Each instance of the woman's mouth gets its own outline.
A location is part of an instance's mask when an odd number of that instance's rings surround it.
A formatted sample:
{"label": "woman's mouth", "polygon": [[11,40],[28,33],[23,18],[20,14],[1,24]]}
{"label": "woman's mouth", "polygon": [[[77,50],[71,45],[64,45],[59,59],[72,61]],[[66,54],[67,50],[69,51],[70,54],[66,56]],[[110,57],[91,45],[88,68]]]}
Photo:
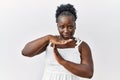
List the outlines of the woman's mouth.
{"label": "woman's mouth", "polygon": [[66,37],[70,37],[70,35],[69,34],[65,34],[62,36]]}

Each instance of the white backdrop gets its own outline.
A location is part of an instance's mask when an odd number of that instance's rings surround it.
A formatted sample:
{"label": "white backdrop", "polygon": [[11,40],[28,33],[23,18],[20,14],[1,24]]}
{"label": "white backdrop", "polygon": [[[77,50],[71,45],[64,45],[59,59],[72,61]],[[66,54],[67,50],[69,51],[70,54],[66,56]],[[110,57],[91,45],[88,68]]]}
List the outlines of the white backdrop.
{"label": "white backdrop", "polygon": [[120,1],[118,0],[0,0],[0,52],[0,80],[41,80],[42,75],[44,67],[44,53],[41,54],[31,58],[25,57],[21,55],[21,51],[26,43],[30,41],[43,36],[47,34],[58,34],[55,21],[55,13],[57,6],[63,3],[71,3],[74,5],[77,10],[78,19],[77,22],[77,28],[76,33],[75,35],[79,37],[90,45],[92,52],[94,62],[95,70],[93,78],[90,80],[120,80],[119,73],[120,75],[120,57],[119,59],[120,53],[120,34],[119,30],[120,24]]}

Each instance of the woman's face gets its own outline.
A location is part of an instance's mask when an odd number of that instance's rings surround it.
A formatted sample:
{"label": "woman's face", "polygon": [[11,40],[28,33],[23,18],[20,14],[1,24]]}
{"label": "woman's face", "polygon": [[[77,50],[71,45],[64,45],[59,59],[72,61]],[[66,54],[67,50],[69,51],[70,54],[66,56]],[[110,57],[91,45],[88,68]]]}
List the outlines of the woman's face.
{"label": "woman's face", "polygon": [[66,16],[62,15],[58,17],[58,24],[57,22],[58,29],[60,36],[64,39],[68,39],[73,38],[74,33],[76,28],[76,25],[74,20],[72,16]]}

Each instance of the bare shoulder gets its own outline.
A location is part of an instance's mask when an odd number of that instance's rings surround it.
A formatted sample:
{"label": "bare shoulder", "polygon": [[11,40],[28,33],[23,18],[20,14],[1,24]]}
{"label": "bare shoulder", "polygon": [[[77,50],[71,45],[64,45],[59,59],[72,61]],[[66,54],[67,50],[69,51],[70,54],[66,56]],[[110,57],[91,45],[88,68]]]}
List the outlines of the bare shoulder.
{"label": "bare shoulder", "polygon": [[82,54],[82,52],[87,52],[91,53],[91,50],[87,42],[84,41],[83,40],[79,46],[79,50]]}

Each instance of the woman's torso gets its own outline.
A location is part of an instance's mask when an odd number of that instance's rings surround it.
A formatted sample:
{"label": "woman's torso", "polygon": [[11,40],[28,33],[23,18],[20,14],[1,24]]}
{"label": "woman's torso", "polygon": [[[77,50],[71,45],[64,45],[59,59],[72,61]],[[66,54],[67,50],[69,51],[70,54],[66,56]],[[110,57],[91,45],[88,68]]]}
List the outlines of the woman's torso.
{"label": "woman's torso", "polygon": [[[52,44],[49,44],[46,50],[45,59],[45,67],[44,78],[46,74],[47,76],[49,73],[49,77],[51,73],[52,74],[55,76],[57,73],[57,77],[58,75],[59,77],[63,75],[65,78],[65,74],[67,77],[67,75],[72,76],[77,78],[77,76],[76,76],[70,72],[57,62],[57,61],[54,56],[53,49],[50,45]],[[78,49],[78,47],[82,41],[78,39],[77,40],[76,44],[78,44],[73,48],[62,48],[64,49],[58,48],[58,50],[59,54],[66,60],[79,64],[80,64],[81,60],[80,57],[80,53]],[[60,79],[63,80],[65,79]],[[58,80],[60,80],[59,78]]]}

